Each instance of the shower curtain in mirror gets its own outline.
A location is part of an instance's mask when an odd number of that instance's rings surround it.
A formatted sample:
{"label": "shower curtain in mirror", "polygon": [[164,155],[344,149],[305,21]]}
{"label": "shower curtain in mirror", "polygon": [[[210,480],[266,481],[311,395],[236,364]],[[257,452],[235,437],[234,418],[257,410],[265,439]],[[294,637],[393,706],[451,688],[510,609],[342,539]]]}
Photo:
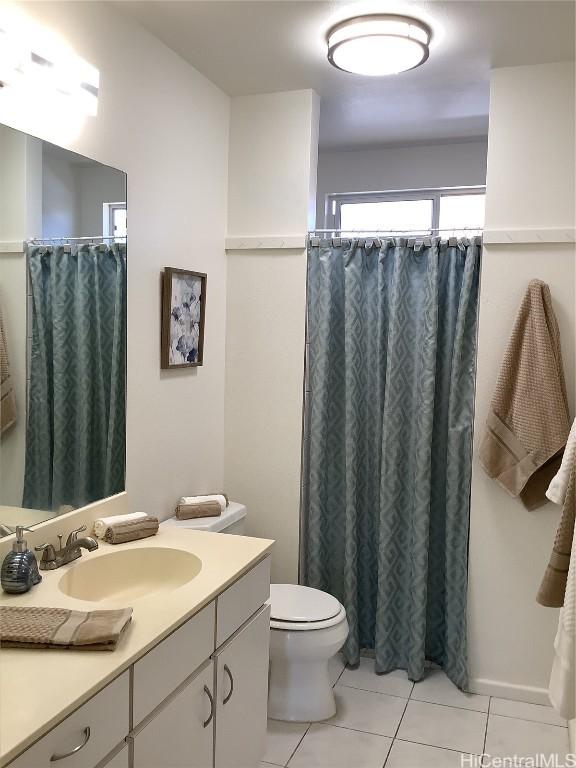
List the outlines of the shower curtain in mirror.
{"label": "shower curtain in mirror", "polygon": [[58,510],[62,505],[80,506],[123,490],[125,486],[125,381],[126,245],[32,246],[27,249],[32,300],[31,346],[23,507]]}
{"label": "shower curtain in mirror", "polygon": [[438,663],[460,689],[467,686],[466,617],[467,559],[475,371],[477,306],[481,244],[479,238],[444,241],[435,238],[417,242],[400,239],[381,241],[311,240],[308,256],[307,367],[303,460],[301,575],[304,583],[336,595],[346,609],[351,631],[343,652],[348,664],[357,665],[361,649],[373,649],[377,674],[404,668],[412,681],[422,679],[426,659]]}

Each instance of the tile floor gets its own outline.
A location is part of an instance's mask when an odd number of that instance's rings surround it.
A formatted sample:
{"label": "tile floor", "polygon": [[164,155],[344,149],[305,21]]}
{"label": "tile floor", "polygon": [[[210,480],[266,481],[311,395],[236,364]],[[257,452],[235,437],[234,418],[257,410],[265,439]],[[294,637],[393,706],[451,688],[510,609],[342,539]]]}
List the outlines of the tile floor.
{"label": "tile floor", "polygon": [[[363,658],[357,670],[345,669],[340,659],[335,657],[329,665],[338,705],[337,715],[326,723],[308,724],[269,721],[267,750],[260,768],[287,766],[291,768],[450,768],[475,768],[469,756],[485,753],[497,757],[546,755],[556,752],[560,765],[568,749],[567,724],[549,707],[518,702],[492,697],[461,693],[439,669],[431,669],[423,681],[413,684],[402,671],[380,676],[373,674],[373,660]],[[461,762],[463,754],[469,761]]]}

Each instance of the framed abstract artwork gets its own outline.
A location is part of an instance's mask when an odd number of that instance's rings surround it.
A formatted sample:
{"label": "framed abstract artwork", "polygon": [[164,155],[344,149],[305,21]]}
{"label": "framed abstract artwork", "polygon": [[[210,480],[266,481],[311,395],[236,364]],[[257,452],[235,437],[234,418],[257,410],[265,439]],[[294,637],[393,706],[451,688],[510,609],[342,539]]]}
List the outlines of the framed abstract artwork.
{"label": "framed abstract artwork", "polygon": [[168,369],[201,366],[203,362],[203,351],[206,293],[207,274],[175,268],[166,267],[163,272],[162,281],[161,358],[161,369]]}

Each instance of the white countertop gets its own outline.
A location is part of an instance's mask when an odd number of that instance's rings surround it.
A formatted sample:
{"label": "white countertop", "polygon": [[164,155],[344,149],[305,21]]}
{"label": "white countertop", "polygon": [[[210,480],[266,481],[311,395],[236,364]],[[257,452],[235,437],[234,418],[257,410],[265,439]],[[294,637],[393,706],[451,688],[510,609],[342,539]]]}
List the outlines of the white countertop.
{"label": "white countertop", "polygon": [[[133,618],[115,651],[92,651],[5,649],[0,651],[0,767],[6,764],[133,663],[174,629],[212,600],[243,573],[264,557],[271,549],[273,542],[269,540],[191,530],[161,529],[155,537],[115,546],[100,542],[99,550],[89,553],[83,550],[83,558],[94,558],[124,549],[155,547],[172,548],[191,552],[202,560],[202,568],[199,574],[188,583],[170,592],[161,591],[132,602]],[[58,583],[63,574],[83,560],[77,560],[54,571],[42,571],[43,581],[23,596],[0,593],[0,605],[61,607],[79,610],[118,608],[118,603],[103,601],[95,603],[78,600],[65,595],[58,589]]]}

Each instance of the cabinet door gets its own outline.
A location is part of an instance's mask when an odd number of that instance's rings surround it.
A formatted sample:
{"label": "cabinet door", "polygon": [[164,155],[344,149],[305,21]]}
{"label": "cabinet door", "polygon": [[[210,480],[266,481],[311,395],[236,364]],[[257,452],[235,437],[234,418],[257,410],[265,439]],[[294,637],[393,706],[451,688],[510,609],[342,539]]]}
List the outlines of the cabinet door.
{"label": "cabinet door", "polygon": [[133,768],[213,768],[214,720],[214,707],[211,701],[214,674],[212,662],[202,672],[185,685],[163,705],[159,707],[145,723],[131,738],[133,742]]}
{"label": "cabinet door", "polygon": [[266,735],[270,621],[270,608],[267,604],[215,654],[217,675],[216,739],[215,746],[215,768],[252,768],[257,766],[264,752]]}

